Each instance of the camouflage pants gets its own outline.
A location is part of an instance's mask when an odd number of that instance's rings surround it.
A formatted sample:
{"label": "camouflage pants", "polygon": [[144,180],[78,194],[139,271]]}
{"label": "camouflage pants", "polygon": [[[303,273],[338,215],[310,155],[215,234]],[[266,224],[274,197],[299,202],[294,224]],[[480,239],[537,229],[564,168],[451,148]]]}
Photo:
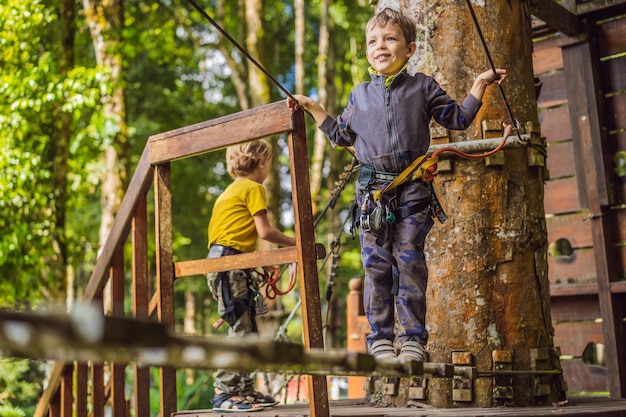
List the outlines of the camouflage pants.
{"label": "camouflage pants", "polygon": [[[252,394],[254,390],[254,382],[249,373],[231,370],[220,369],[216,372],[215,377],[214,386],[218,392],[222,392],[235,395],[241,395]],[[228,279],[224,281],[228,283],[233,300],[236,301],[247,295],[249,291],[249,284],[246,272],[242,270],[227,271]],[[246,310],[228,330],[228,337],[241,337],[252,334],[255,327],[249,310]],[[218,313],[221,315],[225,313],[225,307],[222,295],[221,280],[217,279],[218,273],[208,273],[207,278],[209,287],[218,301]]]}
{"label": "camouflage pants", "polygon": [[425,239],[433,224],[428,207],[420,212],[410,215],[393,225],[388,225],[389,229],[387,238],[381,245],[392,254],[396,261],[399,274],[398,294],[394,297],[392,293],[393,282],[391,265],[378,255],[376,245],[377,235],[361,230],[360,235],[362,263],[365,271],[364,304],[365,313],[370,325],[371,331],[367,338],[369,343],[381,339],[395,340],[394,328],[396,317],[401,329],[398,339],[401,344],[410,339],[426,344],[429,335],[425,327],[426,305],[426,293],[428,273],[424,252]]}

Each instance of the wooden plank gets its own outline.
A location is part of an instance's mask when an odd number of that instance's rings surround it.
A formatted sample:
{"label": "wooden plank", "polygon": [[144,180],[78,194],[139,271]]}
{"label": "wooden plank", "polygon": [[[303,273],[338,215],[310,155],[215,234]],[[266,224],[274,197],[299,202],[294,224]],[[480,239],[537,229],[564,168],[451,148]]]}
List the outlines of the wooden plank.
{"label": "wooden plank", "polygon": [[537,17],[543,21],[549,26],[555,30],[559,31],[571,36],[580,33],[581,29],[577,16],[564,7],[553,1],[537,1],[535,2],[529,2],[527,6],[531,14]]}
{"label": "wooden plank", "polygon": [[561,322],[553,323],[554,331],[554,345],[561,347],[561,355],[567,355],[582,356],[585,347],[590,343],[604,343],[602,323],[595,321],[579,321],[573,322]]}
{"label": "wooden plank", "polygon": [[[626,90],[626,55],[622,56],[618,56],[601,62],[602,80],[605,93],[611,93]],[[626,20],[623,24],[626,25]],[[626,46],[624,48],[626,51]]]}
{"label": "wooden plank", "polygon": [[[149,317],[149,304],[150,300],[149,281],[148,246],[148,237],[147,202],[145,196],[138,201],[132,223],[132,298],[134,317],[141,320],[147,320]],[[150,369],[133,362],[134,384],[134,415],[137,417],[150,417]]]}
{"label": "wooden plank", "polygon": [[558,141],[567,140],[572,138],[572,133],[569,116],[569,106],[560,106],[558,107],[539,109],[539,120],[541,128],[541,135],[546,137],[547,143]]}
{"label": "wooden plank", "polygon": [[92,413],[93,417],[105,417],[105,396],[104,373],[104,369],[102,364],[92,364],[92,392]]}
{"label": "wooden plank", "polygon": [[186,127],[172,131],[149,137],[150,163],[155,164],[167,162],[208,152],[243,142],[291,131],[291,114],[283,100],[274,103]]}
{"label": "wooden plank", "polygon": [[626,150],[626,131],[621,131],[623,132],[613,132],[611,133],[609,143],[611,143],[613,147],[616,151],[622,151]]}
{"label": "wooden plank", "polygon": [[[60,386],[62,377],[68,364],[61,362],[55,362],[54,366],[49,378],[48,383],[39,400],[33,417],[43,417],[46,415],[49,405],[51,408],[53,399],[56,398],[58,408],[60,399],[60,395],[57,393]],[[60,412],[56,414],[58,416]]]}
{"label": "wooden plank", "polygon": [[[169,163],[164,163],[155,167],[154,191],[155,207],[156,270],[157,293],[159,294],[159,301],[157,311],[158,320],[169,329],[174,330],[174,270],[173,266],[172,227],[171,167]],[[172,368],[161,367],[159,373],[160,409],[161,416],[168,416],[177,410],[176,370]]]}
{"label": "wooden plank", "polygon": [[597,83],[599,75],[598,70],[598,59],[594,54],[594,50],[585,36],[575,39],[570,39],[571,43],[563,46],[562,50],[564,59],[571,124],[573,128],[573,136],[576,161],[579,171],[577,175],[580,201],[582,207],[589,207],[592,213],[598,213],[601,206],[611,204],[606,179],[608,175],[607,158],[611,156],[603,148],[604,143],[603,118],[602,104],[595,93],[600,89]]}
{"label": "wooden plank", "polygon": [[607,367],[612,370],[608,378],[611,398],[626,398],[626,359],[623,354],[626,350],[626,341],[623,322],[624,315],[623,300],[611,293],[611,282],[619,280],[623,273],[617,260],[617,249],[615,245],[615,223],[611,212],[605,209],[598,217],[594,217],[592,227],[594,239],[596,266],[598,273],[598,295],[601,308],[604,332]]}
{"label": "wooden plank", "polygon": [[[466,417],[470,416],[493,417],[552,417],[556,416],[571,417],[596,416],[607,417],[624,417],[626,409],[626,400],[611,400],[604,398],[596,398],[568,397],[567,403],[560,405],[521,407],[505,407],[485,408],[477,407],[439,408],[419,403],[415,406],[409,407],[376,407],[371,405],[368,399],[335,400],[330,403],[330,408],[332,416],[351,417]],[[281,405],[252,414],[256,416],[270,417],[300,417],[307,416],[308,403],[299,403],[295,404]],[[215,413],[211,409],[205,410],[182,411],[171,417],[229,417],[229,413]]]}
{"label": "wooden plank", "polygon": [[84,362],[77,362],[76,367],[76,417],[88,417],[88,383],[89,385],[88,376],[88,364]]}
{"label": "wooden plank", "polygon": [[72,417],[73,403],[73,377],[74,365],[66,367],[62,378],[60,390],[60,413],[61,417]]}
{"label": "wooden plank", "polygon": [[545,187],[545,195],[544,206],[546,214],[552,214],[572,212],[577,212],[582,208],[580,208],[576,178],[566,178],[546,182]]}
{"label": "wooden plank", "polygon": [[618,225],[617,230],[617,243],[625,247],[624,243],[626,243],[626,208],[614,208],[613,211],[616,218],[616,221]]}
{"label": "wooden plank", "polygon": [[[585,295],[578,295],[574,296],[561,297],[555,295],[551,296],[550,310],[553,323],[565,321],[593,321],[601,317],[600,309],[597,297],[597,294]],[[550,290],[553,295],[553,285]]]}
{"label": "wooden plank", "polygon": [[609,18],[613,18],[622,14],[626,13],[626,0],[583,0],[576,1],[575,12],[578,17],[592,21],[595,20],[600,20]]}
{"label": "wooden plank", "polygon": [[626,129],[626,93],[622,93],[610,96],[605,99],[605,104],[606,108],[605,117],[606,124],[609,130],[617,130]]}
{"label": "wooden plank", "polygon": [[592,246],[591,224],[588,220],[588,211],[582,211],[563,215],[553,216],[546,218],[546,222],[548,233],[548,241],[551,243],[561,238],[567,238],[574,249]]}
{"label": "wooden plank", "polygon": [[608,392],[607,379],[607,371],[606,367],[597,365],[590,365],[583,362],[582,357],[569,360],[561,360],[561,364],[563,371],[563,376],[566,381],[570,395],[576,395],[573,393],[585,393],[582,395],[588,395],[595,392],[604,393]]}
{"label": "wooden plank", "polygon": [[537,100],[537,104],[539,108],[546,108],[559,106],[565,104],[567,100],[566,86],[564,73],[561,71],[538,76],[543,85],[540,94]]}
{"label": "wooden plank", "polygon": [[[626,51],[626,19],[622,16],[621,18],[607,21],[598,26],[598,44],[600,57],[604,57],[621,53]],[[622,12],[626,14],[626,6],[624,6],[625,10]]]}
{"label": "wooden plank", "polygon": [[197,275],[202,275],[208,272],[213,272],[228,271],[236,269],[245,269],[297,262],[298,258],[297,249],[294,247],[286,247],[265,251],[247,253],[229,256],[216,259],[205,259],[176,262],[174,265],[175,274],[176,278]]}
{"label": "wooden plank", "polygon": [[[294,129],[288,139],[292,185],[292,192],[295,220],[295,231],[298,253],[298,275],[301,291],[304,343],[307,348],[324,348],[320,295],[315,252],[315,234],[310,191],[309,166],[306,138],[306,127],[304,119],[305,115],[303,111],[299,111],[292,114]],[[309,376],[308,381],[309,396],[312,400],[310,404],[311,417],[329,417],[327,378],[322,376]]]}
{"label": "wooden plank", "polygon": [[557,258],[552,256],[548,256],[548,275],[551,284],[570,284],[596,282],[597,272],[595,266],[593,249],[583,249],[576,249],[572,257],[561,257]]}
{"label": "wooden plank", "polygon": [[559,69],[563,69],[563,64],[562,57],[559,45],[559,39],[556,34],[542,39],[538,41],[533,42],[533,51],[532,53],[533,69],[535,75],[539,75]]}
{"label": "wooden plank", "polygon": [[576,170],[573,146],[572,141],[565,141],[567,142],[549,143],[547,149],[547,162],[550,173],[550,178],[554,179],[571,176],[576,174]]}

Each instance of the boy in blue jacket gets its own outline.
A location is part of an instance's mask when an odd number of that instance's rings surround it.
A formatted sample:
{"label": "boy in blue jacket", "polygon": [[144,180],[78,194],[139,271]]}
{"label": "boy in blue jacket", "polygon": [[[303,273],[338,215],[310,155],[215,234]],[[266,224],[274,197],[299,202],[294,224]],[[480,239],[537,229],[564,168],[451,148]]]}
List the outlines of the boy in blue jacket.
{"label": "boy in blue jacket", "polygon": [[[457,104],[432,77],[419,73],[410,76],[406,71],[409,59],[416,51],[416,22],[395,10],[386,8],[372,17],[366,26],[366,54],[370,67],[371,81],[362,83],[353,89],[348,105],[340,116],[333,118],[317,102],[306,96],[296,95],[286,100],[289,107],[294,112],[301,106],[311,114],[322,131],[337,145],[347,147],[354,146],[356,157],[361,165],[357,187],[357,201],[361,211],[360,237],[362,262],[365,270],[364,307],[372,332],[367,337],[369,352],[378,359],[396,357],[394,325],[395,321],[394,306],[402,331],[397,337],[400,347],[399,358],[422,361],[426,359],[425,346],[429,337],[425,325],[428,272],[424,252],[425,239],[433,224],[431,188],[423,181],[407,181],[387,195],[378,204],[371,198],[374,191],[383,189],[418,157],[426,153],[430,144],[429,122],[432,118],[447,129],[462,130],[469,127],[482,104],[481,100],[488,85],[502,82],[506,76],[506,69],[488,70],[476,78],[462,105]],[[396,219],[380,222],[371,216],[377,206]]]}

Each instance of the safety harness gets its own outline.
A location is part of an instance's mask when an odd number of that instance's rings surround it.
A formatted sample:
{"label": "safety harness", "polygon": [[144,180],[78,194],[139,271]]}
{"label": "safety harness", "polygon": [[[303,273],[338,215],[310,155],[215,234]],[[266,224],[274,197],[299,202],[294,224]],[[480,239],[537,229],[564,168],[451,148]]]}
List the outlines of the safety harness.
{"label": "safety harness", "polygon": [[[405,218],[429,208],[431,217],[435,217],[442,223],[448,219],[434,191],[432,180],[436,174],[438,156],[422,155],[417,158],[399,174],[376,171],[374,167],[362,164],[359,179],[360,188],[366,190],[358,214],[355,206],[353,217],[355,226],[360,226],[364,231],[377,235],[376,244],[377,254],[392,266],[393,285],[391,291],[393,295],[397,295],[399,288],[399,273],[396,260],[391,252],[382,246],[389,235],[391,226],[401,221]],[[405,207],[397,208],[397,195],[401,185],[408,181],[423,181],[430,191],[430,199]],[[389,181],[383,189],[371,190],[371,184],[377,181]],[[369,209],[369,203],[370,197],[374,203],[373,210]]]}
{"label": "safety harness", "polygon": [[[253,333],[258,332],[256,321],[256,316],[267,313],[267,307],[255,281],[252,276],[253,271],[248,269],[242,270],[245,274],[247,283],[248,291],[243,297],[235,300],[231,292],[229,282],[229,272],[225,271],[219,272],[213,284],[210,288],[214,295],[217,296],[217,289],[220,288],[220,293],[224,306],[225,310],[221,317],[212,325],[215,329],[219,328],[224,322],[228,323],[231,328],[245,312],[249,310]],[[217,245],[212,245],[208,257],[215,258],[243,253],[229,246]]]}

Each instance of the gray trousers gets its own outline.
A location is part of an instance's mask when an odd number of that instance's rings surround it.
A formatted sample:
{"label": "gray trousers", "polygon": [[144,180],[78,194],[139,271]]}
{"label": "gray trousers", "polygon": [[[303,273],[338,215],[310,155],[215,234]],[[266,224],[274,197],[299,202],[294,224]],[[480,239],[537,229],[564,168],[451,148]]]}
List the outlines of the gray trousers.
{"label": "gray trousers", "polygon": [[[216,372],[214,386],[218,392],[222,392],[235,395],[241,395],[245,396],[254,392],[254,382],[249,373],[231,370],[220,369]],[[249,291],[248,285],[249,285],[246,272],[242,270],[234,270],[228,272],[228,283],[233,300],[236,301],[247,295]],[[228,338],[241,337],[252,334],[254,328],[249,310],[246,310],[228,330]],[[218,273],[211,273],[206,275],[209,286],[218,300],[218,312],[220,315],[224,314],[225,309],[220,280],[217,280]]]}
{"label": "gray trousers", "polygon": [[365,272],[364,291],[364,309],[372,332],[367,336],[368,343],[381,339],[395,340],[394,327],[396,318],[402,330],[398,337],[400,343],[410,340],[418,341],[425,345],[428,339],[428,333],[425,327],[426,305],[426,291],[428,279],[428,272],[424,252],[425,239],[433,224],[428,207],[427,208],[420,212],[410,215],[394,225],[388,225],[389,229],[387,238],[381,245],[392,253],[396,261],[399,274],[398,294],[394,297],[392,293],[393,280],[392,275],[392,266],[378,255],[376,247],[377,236],[360,230],[361,253],[362,261]]}

